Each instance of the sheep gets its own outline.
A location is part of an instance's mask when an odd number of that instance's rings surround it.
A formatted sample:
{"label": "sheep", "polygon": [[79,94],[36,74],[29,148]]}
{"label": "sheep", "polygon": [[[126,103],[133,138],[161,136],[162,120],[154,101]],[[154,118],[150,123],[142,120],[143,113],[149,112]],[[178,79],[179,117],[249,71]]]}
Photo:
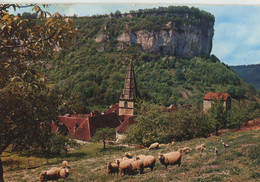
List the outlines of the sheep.
{"label": "sheep", "polygon": [[132,158],[133,157],[131,153],[127,152],[123,155],[128,158]]}
{"label": "sheep", "polygon": [[143,174],[144,169],[144,165],[142,161],[138,160],[133,161],[131,163],[132,167],[132,171],[138,170],[140,175],[142,172]]}
{"label": "sheep", "polygon": [[149,148],[149,150],[154,149],[158,149],[159,145],[159,143],[157,142],[152,144],[151,144]]}
{"label": "sheep", "polygon": [[215,156],[218,156],[218,150],[215,146],[215,150],[214,148],[215,152]]}
{"label": "sheep", "polygon": [[127,160],[122,160],[119,165],[119,170],[120,176],[129,175],[130,174],[132,170],[132,166],[131,161]]}
{"label": "sheep", "polygon": [[59,168],[56,167],[52,168],[46,171],[42,171],[40,174],[40,182],[44,182],[52,180],[57,180],[61,178],[65,179],[66,178],[68,177],[69,173],[69,168],[65,167],[61,167]]}
{"label": "sheep", "polygon": [[123,157],[121,161],[120,162],[123,160],[135,161],[134,160],[133,158]]}
{"label": "sheep", "polygon": [[107,164],[107,173],[112,174],[117,173],[118,176],[119,168],[119,161],[117,160],[116,164],[114,161],[113,163],[109,162]]}
{"label": "sheep", "polygon": [[159,148],[165,147],[167,145],[165,144],[159,144]]}
{"label": "sheep", "polygon": [[182,153],[178,151],[174,152],[172,152],[164,154],[159,153],[158,155],[158,159],[162,165],[164,165],[166,168],[167,171],[167,166],[169,165],[173,165],[178,164],[180,168],[181,163]]}
{"label": "sheep", "polygon": [[63,166],[61,167],[65,167],[70,168],[70,167],[67,161],[63,161],[61,165]]}
{"label": "sheep", "polygon": [[198,146],[197,145],[195,149],[197,150],[195,151],[202,151],[206,150],[205,145],[206,144],[202,144]]}
{"label": "sheep", "polygon": [[139,156],[135,157],[135,160],[139,160],[143,162],[143,166],[144,168],[148,168],[148,166],[151,170],[152,172],[155,165],[156,159],[154,156],[150,155],[146,155],[140,154],[142,155],[137,155]]}
{"label": "sheep", "polygon": [[183,153],[184,152],[186,154],[191,152],[193,150],[189,147],[183,147],[185,148],[181,149]]}
{"label": "sheep", "polygon": [[225,149],[229,147],[229,145],[224,143],[223,141],[222,144]]}

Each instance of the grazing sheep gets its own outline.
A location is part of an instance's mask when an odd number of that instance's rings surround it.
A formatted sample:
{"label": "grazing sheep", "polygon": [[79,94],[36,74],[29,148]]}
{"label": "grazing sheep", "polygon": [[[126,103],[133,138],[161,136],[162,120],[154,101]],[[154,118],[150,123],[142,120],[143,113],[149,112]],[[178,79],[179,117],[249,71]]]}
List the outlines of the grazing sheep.
{"label": "grazing sheep", "polygon": [[215,150],[214,148],[215,152],[215,156],[218,156],[218,150],[215,146]]}
{"label": "grazing sheep", "polygon": [[167,166],[170,165],[174,165],[178,164],[180,168],[181,163],[182,153],[178,151],[175,152],[172,152],[164,154],[160,154],[159,152],[158,157],[158,159],[162,165],[164,165],[166,168],[167,171]]}
{"label": "grazing sheep", "polygon": [[63,166],[61,167],[65,167],[70,168],[70,167],[67,161],[63,161],[61,165]]}
{"label": "grazing sheep", "polygon": [[60,180],[58,179],[62,178],[64,179],[68,177],[69,173],[69,169],[67,167],[63,167],[59,168],[56,167],[52,168],[46,171],[42,171],[40,174],[40,182],[44,182],[52,180]]}
{"label": "grazing sheep", "polygon": [[222,144],[225,149],[229,147],[229,145],[224,143],[223,141]]}
{"label": "grazing sheep", "polygon": [[123,155],[128,158],[132,158],[133,157],[131,153],[127,152]]}
{"label": "grazing sheep", "polygon": [[132,171],[132,166],[131,161],[127,160],[122,160],[119,165],[119,172],[120,176],[129,175]]}
{"label": "grazing sheep", "polygon": [[159,144],[159,148],[165,147],[167,145],[165,144]]}
{"label": "grazing sheep", "polygon": [[107,162],[107,173],[112,174],[117,173],[118,176],[119,168],[119,161],[115,162],[117,163],[112,162],[114,163],[109,162],[108,164]]}
{"label": "grazing sheep", "polygon": [[139,160],[143,162],[143,164],[144,168],[148,168],[148,166],[151,170],[152,172],[155,165],[156,159],[154,156],[150,155],[141,155],[143,154],[139,155],[136,157],[135,156],[135,160]]}
{"label": "grazing sheep", "polygon": [[140,175],[142,172],[143,174],[144,169],[144,165],[142,161],[138,160],[134,161],[131,162],[132,167],[132,171],[138,170]]}
{"label": "grazing sheep", "polygon": [[186,154],[191,152],[193,150],[189,147],[183,147],[185,148],[181,149],[183,153],[185,153]]}
{"label": "grazing sheep", "polygon": [[149,148],[149,150],[154,149],[158,149],[159,145],[159,143],[157,142],[152,144],[151,144]]}
{"label": "grazing sheep", "polygon": [[197,145],[195,149],[197,150],[195,151],[201,151],[201,152],[205,150],[206,150],[205,145],[206,144],[202,144],[198,146]]}
{"label": "grazing sheep", "polygon": [[133,158],[123,157],[121,161],[120,162],[123,160],[135,161],[134,160]]}

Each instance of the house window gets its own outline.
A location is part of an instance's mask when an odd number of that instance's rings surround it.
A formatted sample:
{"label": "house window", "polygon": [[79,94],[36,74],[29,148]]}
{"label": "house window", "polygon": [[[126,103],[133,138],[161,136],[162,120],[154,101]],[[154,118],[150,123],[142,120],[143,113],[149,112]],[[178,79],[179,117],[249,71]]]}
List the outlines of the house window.
{"label": "house window", "polygon": [[125,100],[124,107],[127,108],[128,108],[128,104]]}

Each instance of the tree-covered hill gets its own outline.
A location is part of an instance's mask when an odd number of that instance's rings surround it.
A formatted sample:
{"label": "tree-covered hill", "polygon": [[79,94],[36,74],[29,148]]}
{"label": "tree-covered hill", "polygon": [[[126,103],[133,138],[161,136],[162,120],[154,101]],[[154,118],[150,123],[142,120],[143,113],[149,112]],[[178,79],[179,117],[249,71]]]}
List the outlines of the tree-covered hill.
{"label": "tree-covered hill", "polygon": [[234,66],[230,66],[232,70],[233,70],[242,78],[248,83],[254,84],[255,88],[260,89],[260,64],[256,64],[254,65],[244,65]]}
{"label": "tree-covered hill", "polygon": [[[201,55],[193,58],[182,58],[177,56],[158,53],[151,53],[143,51],[139,44],[123,44],[123,49],[118,49],[119,43],[117,36],[126,30],[125,21],[129,22],[132,28],[136,30],[148,29],[153,30],[170,21],[177,22],[181,25],[196,24],[196,26],[209,25],[214,22],[214,18],[211,14],[201,11],[196,8],[180,7],[169,7],[165,13],[158,15],[160,8],[156,10],[151,10],[157,15],[151,14],[147,15],[142,13],[132,12],[132,17],[124,16],[117,12],[108,16],[82,17],[74,18],[74,24],[79,30],[77,38],[68,49],[62,49],[50,60],[46,60],[46,67],[45,74],[56,89],[64,95],[68,103],[83,106],[90,110],[95,109],[102,110],[117,102],[123,87],[127,67],[130,60],[133,60],[136,77],[138,87],[142,98],[163,105],[177,104],[202,103],[203,95],[208,92],[229,92],[235,99],[247,98],[254,94],[254,88],[246,83],[238,77],[236,73],[227,66],[219,61],[215,55],[205,56]],[[106,26],[106,38],[100,42],[95,40],[104,30],[104,26]],[[179,14],[184,14],[184,18],[178,18],[176,21],[176,13],[168,13],[175,11]],[[185,14],[193,14],[187,20]],[[180,35],[185,34],[183,31]]]}

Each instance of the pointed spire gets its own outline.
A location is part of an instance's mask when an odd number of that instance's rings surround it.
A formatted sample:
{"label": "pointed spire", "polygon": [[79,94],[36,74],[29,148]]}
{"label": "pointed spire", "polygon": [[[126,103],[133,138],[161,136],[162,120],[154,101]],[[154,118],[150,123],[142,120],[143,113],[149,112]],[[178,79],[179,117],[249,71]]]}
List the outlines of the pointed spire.
{"label": "pointed spire", "polygon": [[133,64],[131,60],[130,63],[128,67],[126,76],[125,80],[124,87],[123,91],[120,97],[120,99],[124,99],[128,100],[137,99],[135,98],[139,97],[139,92],[138,92],[136,83],[135,78]]}

